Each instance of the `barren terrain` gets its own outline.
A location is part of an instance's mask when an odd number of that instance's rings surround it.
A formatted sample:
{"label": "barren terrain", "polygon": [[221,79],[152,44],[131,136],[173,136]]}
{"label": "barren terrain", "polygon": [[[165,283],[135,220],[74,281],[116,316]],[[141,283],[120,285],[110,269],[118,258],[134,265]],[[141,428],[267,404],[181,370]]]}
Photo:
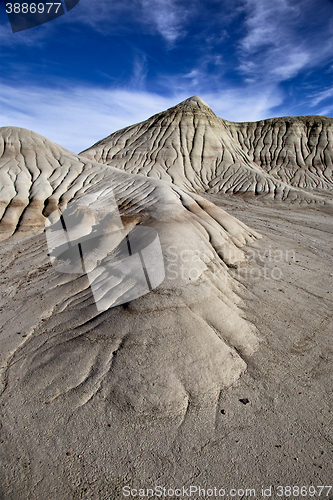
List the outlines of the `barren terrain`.
{"label": "barren terrain", "polygon": [[[138,125],[119,131],[78,156],[31,131],[10,127],[2,128],[0,252],[1,268],[1,417],[0,440],[1,468],[0,497],[7,500],[120,499],[131,489],[141,489],[147,498],[147,487],[225,489],[225,497],[244,498],[246,489],[255,489],[255,498],[262,498],[262,488],[272,487],[272,497],[280,498],[278,486],[332,485],[333,444],[332,425],[332,293],[332,118],[310,117],[265,120],[256,124],[232,124],[219,118],[197,96]],[[162,251],[164,274],[158,284],[132,300],[131,294],[136,285],[125,268],[119,268],[111,281],[107,272],[121,253],[121,240],[135,241],[135,231],[156,230]],[[94,236],[96,244],[84,261],[87,268],[64,270],[65,254],[56,251],[64,244],[59,224],[47,229],[54,215],[68,210],[76,222],[71,242]],[[110,216],[115,199],[123,223],[122,233],[98,230]],[[161,270],[151,255],[146,266]],[[51,263],[53,252],[59,256],[60,268]],[[193,490],[192,498],[203,498]]]}

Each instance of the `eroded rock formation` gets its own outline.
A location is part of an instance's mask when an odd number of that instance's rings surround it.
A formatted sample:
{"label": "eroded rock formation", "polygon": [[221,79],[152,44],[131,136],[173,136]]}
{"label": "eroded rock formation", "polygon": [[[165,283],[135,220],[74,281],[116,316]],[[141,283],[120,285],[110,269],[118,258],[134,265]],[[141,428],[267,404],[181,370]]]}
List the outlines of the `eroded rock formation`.
{"label": "eroded rock formation", "polygon": [[217,117],[207,104],[198,97],[192,97],[176,106],[154,116],[143,122],[123,129],[112,134],[80,154],[91,159],[133,173],[166,180],[191,191],[214,193],[241,193],[265,195],[278,200],[321,202],[321,200],[297,188],[333,188],[333,173],[332,169],[333,119],[319,116],[294,118],[279,118],[250,123],[232,123]]}

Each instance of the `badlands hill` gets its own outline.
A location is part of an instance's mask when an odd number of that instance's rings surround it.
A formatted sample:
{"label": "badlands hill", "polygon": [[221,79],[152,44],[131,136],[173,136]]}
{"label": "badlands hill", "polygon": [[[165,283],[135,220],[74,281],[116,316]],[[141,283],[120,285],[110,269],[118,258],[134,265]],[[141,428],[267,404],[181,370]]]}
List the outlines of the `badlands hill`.
{"label": "badlands hill", "polygon": [[[245,359],[257,349],[258,341],[254,326],[243,318],[237,283],[229,274],[228,267],[246,260],[241,247],[261,237],[235,218],[199,196],[157,179],[134,175],[78,156],[31,131],[12,127],[1,128],[1,190],[2,218],[0,223],[2,271],[1,282],[8,285],[2,293],[1,341],[3,398],[9,402],[15,392],[15,408],[8,404],[4,421],[10,422],[10,411],[34,413],[34,405],[43,400],[42,412],[46,420],[35,424],[37,434],[45,437],[51,416],[61,415],[68,408],[88,418],[90,404],[99,406],[94,410],[99,416],[121,410],[130,418],[153,416],[174,419],[175,430],[184,422],[191,421],[193,408],[199,405],[213,412],[221,389],[233,383],[246,368]],[[149,294],[127,304],[134,281],[121,268],[112,279],[106,272],[110,257],[118,258],[120,240],[112,232],[109,238],[96,239],[95,232],[108,217],[113,207],[113,198],[117,203],[125,233],[131,238],[136,228],[154,228],[158,234],[164,261],[163,283]],[[74,198],[79,205],[74,217],[82,235],[95,237],[95,259],[90,280],[82,271],[64,271],[51,267],[44,230],[47,217],[67,208]],[[54,234],[52,251],[64,242],[58,227]],[[96,308],[95,294],[107,300],[102,311]],[[8,438],[8,450],[23,446]],[[112,307],[119,303],[125,303],[125,307]],[[15,300],[15,315],[11,309]]]}
{"label": "badlands hill", "polygon": [[143,122],[123,129],[112,134],[81,153],[88,158],[133,173],[166,180],[190,191],[212,193],[231,193],[264,194],[275,199],[286,200],[314,201],[314,197],[297,188],[333,188],[333,119],[320,116],[278,118],[251,123],[234,123],[218,118],[201,98],[194,96],[176,106],[154,116]]}
{"label": "badlands hill", "polygon": [[0,179],[1,183],[0,200],[1,208],[0,233],[3,239],[13,234],[22,232],[27,234],[44,230],[46,218],[59,207],[67,205],[71,200],[80,198],[92,190],[100,193],[98,197],[103,198],[103,190],[107,195],[112,188],[119,209],[124,219],[132,219],[134,225],[147,220],[152,221],[193,214],[197,219],[202,217],[210,241],[216,241],[215,232],[219,231],[225,239],[217,248],[223,254],[222,246],[226,244],[225,259],[230,252],[230,263],[237,262],[237,258],[243,259],[235,246],[241,246],[251,239],[255,233],[226,213],[193,193],[187,193],[176,187],[155,179],[145,179],[141,176],[135,176],[101,164],[77,155],[33,132],[15,127],[2,127],[0,131],[0,146],[2,153],[0,160]]}
{"label": "badlands hill", "polygon": [[[182,487],[225,488],[254,488],[260,498],[262,485],[328,485],[333,473],[331,404],[332,389],[332,219],[320,206],[327,202],[311,193],[310,180],[316,193],[331,193],[331,156],[324,137],[329,138],[330,120],[323,117],[267,120],[256,124],[231,124],[220,119],[198,98],[193,98],[138,125],[120,131],[79,156],[31,131],[14,127],[0,128],[0,288],[0,498],[6,500],[124,499],[124,488]],[[135,297],[136,269],[142,270],[151,287]],[[222,192],[265,195],[266,204],[249,203],[246,196],[222,196]],[[161,255],[145,251],[152,241],[151,234],[158,235]],[[124,248],[133,252],[123,266]],[[79,248],[80,263],[72,265]],[[300,201],[291,210],[288,201]],[[129,274],[134,256],[137,264]],[[307,209],[312,202],[318,210]]]}

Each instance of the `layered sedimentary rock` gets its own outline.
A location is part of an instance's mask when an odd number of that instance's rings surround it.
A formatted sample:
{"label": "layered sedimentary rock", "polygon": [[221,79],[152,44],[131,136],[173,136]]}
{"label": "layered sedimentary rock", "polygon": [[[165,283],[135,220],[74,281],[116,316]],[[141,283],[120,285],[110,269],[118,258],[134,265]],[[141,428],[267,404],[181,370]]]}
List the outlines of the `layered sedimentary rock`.
{"label": "layered sedimentary rock", "polygon": [[[140,487],[200,484],[205,488],[223,481],[227,492],[243,477],[243,484],[260,485],[267,471],[290,470],[285,484],[306,484],[310,469],[320,484],[329,484],[331,445],[329,390],[330,386],[332,305],[331,218],[323,211],[274,203],[276,198],[320,203],[314,196],[275,178],[293,165],[292,146],[286,147],[278,125],[273,135],[278,147],[268,148],[255,126],[245,146],[245,135],[223,122],[223,138],[219,119],[198,99],[190,99],[179,107],[116,134],[114,167],[108,165],[107,147],[102,144],[81,157],[32,132],[11,127],[1,128],[0,189],[1,212],[0,217],[0,374],[1,464],[0,497],[10,500],[34,498],[124,498],[123,486]],[[152,242],[149,233],[158,234],[163,263],[160,254],[146,253],[145,266],[160,272],[151,292],[134,297],[129,293],[136,284],[130,266],[119,266],[115,275],[105,274],[123,254],[122,243],[131,245],[133,257],[138,233],[144,250]],[[250,203],[236,196],[213,196],[266,234],[263,242],[254,230],[198,195],[196,191],[264,193],[263,200],[274,198],[272,204]],[[316,150],[304,159],[310,172],[316,165],[318,177],[329,178],[328,151],[321,131]],[[82,267],[72,267],[71,251],[79,252]],[[269,157],[281,166],[275,172],[266,173]],[[246,262],[243,246],[252,245]],[[328,170],[317,165],[321,156]],[[314,446],[322,451],[313,459]],[[175,123],[169,121],[170,112],[175,115]],[[238,124],[243,131],[251,125]]]}
{"label": "layered sedimentary rock", "polygon": [[309,188],[333,187],[332,166],[332,141],[333,119],[323,117],[282,118],[253,123],[232,123],[217,117],[207,104],[198,97],[192,97],[176,106],[154,116],[143,122],[123,129],[107,137],[81,154],[94,160],[129,172],[166,180],[191,191],[214,193],[232,193],[263,194],[275,199],[281,200],[319,202],[314,196],[298,189],[298,187]]}
{"label": "layered sedimentary rock", "polygon": [[250,159],[274,177],[290,185],[302,188],[314,188],[333,189],[333,119],[325,116],[305,116],[303,117],[286,117],[263,120],[258,122],[238,123],[227,122],[230,133]]}
{"label": "layered sedimentary rock", "polygon": [[240,246],[246,243],[255,233],[248,228],[244,224],[194,193],[189,193],[161,181],[128,174],[77,155],[33,132],[15,127],[3,127],[1,131],[1,147],[2,153],[0,166],[1,186],[0,196],[1,210],[0,232],[5,237],[21,231],[31,232],[35,227],[37,232],[44,228],[46,218],[59,206],[64,206],[73,199],[82,197],[92,190],[102,192],[111,188],[116,198],[120,212],[124,218],[132,218],[138,222],[145,219],[160,220],[168,220],[172,217],[193,215],[197,219],[201,217],[201,223],[205,226],[210,238],[215,239],[209,231],[219,231],[230,244]]}
{"label": "layered sedimentary rock", "polygon": [[[78,408],[103,393],[101,411],[108,411],[108,404],[126,411],[148,415],[158,411],[184,420],[190,406],[204,400],[211,409],[216,402],[221,388],[230,385],[247,368],[244,359],[256,349],[258,342],[254,327],[241,316],[237,282],[230,277],[227,268],[245,260],[241,248],[260,236],[244,224],[195,193],[189,193],[167,182],[128,173],[74,154],[31,131],[15,128],[2,128],[1,184],[2,218],[0,224],[2,243],[2,282],[5,287],[1,303],[3,311],[1,322],[3,363],[2,385],[9,395],[12,390],[22,395],[22,402],[44,399],[61,412],[62,405]],[[64,210],[74,199],[81,204],[78,210],[79,226],[84,228],[84,236],[91,235],[111,209],[114,195],[125,231],[130,237],[135,229],[143,226],[154,229],[158,234],[163,256],[165,279],[155,290],[122,307],[111,307],[123,302],[132,284],[125,272],[117,275],[117,283],[113,279],[101,281],[99,270],[106,268],[111,255],[117,256],[119,240],[97,241],[96,274],[90,279],[80,270],[64,273],[51,266],[44,231],[46,217]],[[100,297],[107,290],[107,307],[101,311],[97,309],[91,287]],[[17,368],[20,372],[20,383],[15,382]],[[14,300],[16,309],[13,317],[12,306]],[[20,333],[13,336],[14,329]]]}

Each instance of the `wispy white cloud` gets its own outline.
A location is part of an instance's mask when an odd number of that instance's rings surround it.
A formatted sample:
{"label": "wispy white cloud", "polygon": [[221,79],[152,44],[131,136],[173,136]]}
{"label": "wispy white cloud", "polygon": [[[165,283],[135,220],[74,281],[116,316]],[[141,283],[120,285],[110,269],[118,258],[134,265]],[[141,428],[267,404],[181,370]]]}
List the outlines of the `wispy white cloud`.
{"label": "wispy white cloud", "polygon": [[185,5],[175,0],[125,0],[99,0],[98,3],[87,0],[80,0],[78,7],[76,7],[72,18],[65,16],[67,22],[78,22],[89,25],[97,30],[105,33],[112,29],[113,33],[118,28],[120,23],[124,28],[124,18],[128,21],[133,20],[138,24],[147,32],[158,33],[169,43],[173,44],[178,39],[186,34],[184,26],[191,11],[190,4]]}
{"label": "wispy white cloud", "polygon": [[276,78],[279,82],[286,80],[295,76],[305,67],[310,63],[311,56],[308,52],[296,49],[286,54],[284,60],[280,60],[278,66],[271,69],[271,75]]}
{"label": "wispy white cloud", "polygon": [[283,102],[283,93],[274,87],[269,87],[263,88],[259,86],[252,86],[245,89],[226,89],[218,93],[210,94],[202,94],[201,96],[204,100],[213,110],[217,115],[225,119],[238,122],[243,121],[256,121],[267,118],[272,116],[272,109]]}
{"label": "wispy white cloud", "polygon": [[173,43],[179,38],[185,35],[184,25],[186,22],[190,12],[190,2],[187,8],[174,0],[140,0],[143,8],[144,14],[148,22],[152,22],[156,29],[168,42]]}
{"label": "wispy white cloud", "polygon": [[[189,97],[189,93],[181,91],[171,97],[163,97],[150,92],[125,89],[103,89],[95,87],[78,86],[65,89],[56,89],[24,86],[14,88],[8,85],[3,85],[1,90],[2,126],[10,125],[30,129],[48,138],[77,153],[104,137],[117,130],[141,121],[174,105]],[[229,89],[219,93],[204,93],[200,96],[210,105],[216,114],[229,120],[242,121],[255,120],[267,117],[271,107],[280,104],[282,97],[259,88],[246,91]]]}
{"label": "wispy white cloud", "polygon": [[241,42],[242,48],[247,52],[252,52],[261,48],[265,45],[275,46],[278,39],[283,38],[284,26],[281,22],[282,18],[287,19],[287,16],[295,16],[295,7],[293,7],[285,0],[276,0],[273,2],[268,2],[264,0],[245,0],[244,5],[247,14],[245,22],[247,31]]}
{"label": "wispy white cloud", "polygon": [[327,99],[331,99],[331,106],[327,109],[333,109],[333,85],[332,87],[316,93],[316,94],[311,96],[311,106],[315,106],[322,101]]}
{"label": "wispy white cloud", "polygon": [[[239,42],[239,58],[240,62],[239,69],[244,75],[253,79],[269,81],[275,80],[277,84],[283,81],[296,76],[302,71],[320,64],[331,55],[332,48],[330,27],[326,20],[322,18],[322,26],[316,17],[325,15],[321,2],[316,3],[310,0],[299,1],[279,0],[272,2],[265,0],[244,0],[244,6],[246,15],[244,27],[246,32]],[[317,33],[314,27],[314,22],[318,22]]]}
{"label": "wispy white cloud", "polygon": [[55,90],[49,88],[24,86],[14,88],[2,84],[1,93],[2,122],[0,126],[17,126],[32,130],[58,143],[76,153],[88,147],[100,139],[117,130],[144,120],[150,116],[176,104],[188,96],[179,96],[172,98],[165,98],[152,93],[127,90],[101,89],[94,87],[76,87]]}
{"label": "wispy white cloud", "polygon": [[52,27],[52,23],[47,23],[44,25],[40,26],[36,29],[32,29],[20,32],[13,33],[10,25],[8,20],[6,18],[6,23],[1,25],[0,34],[0,45],[2,48],[22,46],[31,47],[42,44],[46,37],[46,36],[50,36],[50,25]]}
{"label": "wispy white cloud", "polygon": [[[77,152],[116,130],[140,121],[181,101],[192,95],[200,95],[220,117],[233,121],[250,121],[276,116],[277,107],[284,114],[305,114],[303,109],[327,115],[331,108],[325,100],[329,99],[332,89],[319,87],[316,94],[297,96],[297,103],[284,106],[286,96],[280,83],[324,62],[330,52],[328,24],[314,36],[305,36],[310,8],[316,10],[314,0],[273,0],[243,0],[236,3],[235,9],[242,5],[243,24],[237,33],[238,38],[231,45],[229,33],[221,29],[221,39],[217,36],[216,25],[210,36],[208,30],[198,34],[195,42],[200,49],[196,58],[191,58],[192,64],[184,60],[184,70],[174,71],[172,66],[165,65],[160,74],[149,81],[148,66],[149,58],[138,48],[133,49],[134,57],[132,76],[116,83],[123,88],[102,88],[91,84],[87,85],[56,80],[54,89],[29,85],[22,68],[17,71],[22,83],[13,85],[3,85],[1,91],[3,125],[14,125],[31,129]],[[149,31],[154,34],[158,33],[171,45],[185,35],[185,30],[191,17],[203,0],[191,3],[180,0],[100,0],[96,2],[81,0],[77,7],[54,23],[48,23],[47,30],[55,30],[62,23],[84,23],[98,30],[116,29],[119,19],[124,18],[137,21],[140,34]],[[30,29],[28,38],[25,33],[15,35],[21,44],[26,39],[33,43],[42,43],[44,30],[40,27],[35,31]],[[218,53],[224,39],[227,47],[238,48],[231,63],[227,53]],[[146,79],[151,89],[153,84],[166,97],[146,91]],[[229,79],[228,70],[233,71],[237,66],[242,78]],[[134,29],[130,22],[122,25],[124,29]]]}
{"label": "wispy white cloud", "polygon": [[129,20],[139,5],[139,0],[129,0],[125,1],[117,0],[98,0],[98,2],[89,0],[80,0],[79,4],[65,16],[61,18],[66,22],[72,24],[86,24],[103,33],[107,32],[111,30],[114,31],[120,19],[125,19]]}
{"label": "wispy white cloud", "polygon": [[134,22],[140,30],[154,34],[159,33],[170,45],[186,34],[185,25],[193,9],[190,3],[185,4],[175,0],[98,0],[98,2],[89,0],[80,0],[79,4],[73,10],[50,23],[25,31],[13,34],[9,22],[1,26],[0,41],[3,46],[25,44],[33,46],[50,37],[50,33],[54,32],[64,24],[75,26],[82,25],[88,25],[103,34],[115,33],[119,30],[123,33],[132,30],[128,26],[129,21]]}
{"label": "wispy white cloud", "polygon": [[144,54],[140,54],[135,57],[133,64],[132,77],[129,85],[137,90],[144,90],[148,69],[147,56]]}

